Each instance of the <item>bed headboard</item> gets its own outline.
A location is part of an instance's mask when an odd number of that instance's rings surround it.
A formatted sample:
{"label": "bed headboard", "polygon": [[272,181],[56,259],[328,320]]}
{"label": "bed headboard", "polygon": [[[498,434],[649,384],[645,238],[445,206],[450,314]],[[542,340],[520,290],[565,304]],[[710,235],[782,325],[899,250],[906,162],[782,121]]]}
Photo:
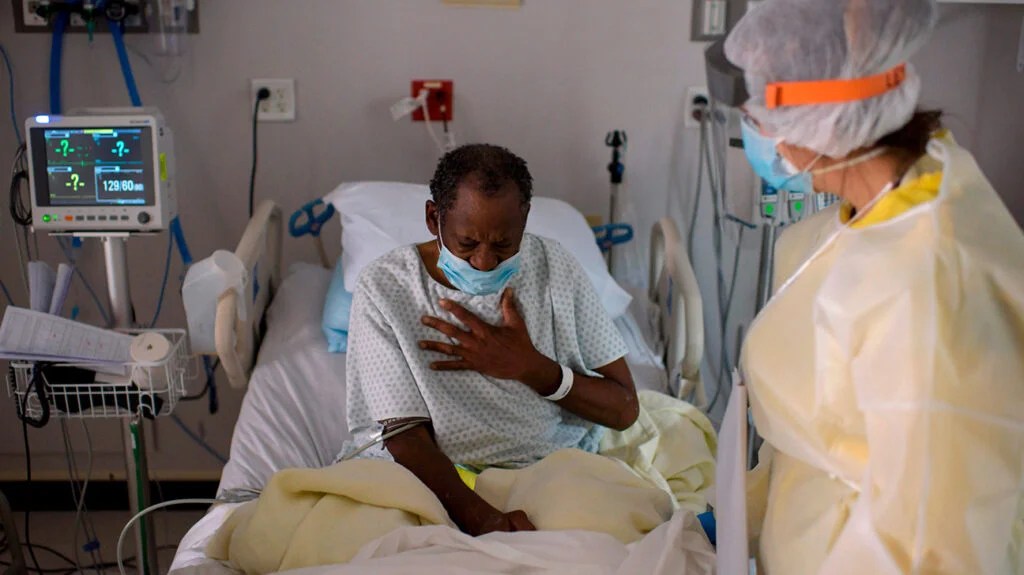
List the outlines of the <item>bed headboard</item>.
{"label": "bed headboard", "polygon": [[666,216],[655,224],[651,232],[648,299],[659,308],[658,325],[660,339],[665,345],[665,364],[669,374],[670,389],[676,388],[678,397],[690,401],[700,409],[706,408],[707,398],[700,371],[704,351],[703,306],[698,283],[687,254],[686,246],[674,221]]}
{"label": "bed headboard", "polygon": [[281,254],[283,235],[283,222],[280,208],[271,201],[265,200],[259,204],[250,220],[234,253],[242,262],[248,273],[243,289],[245,318],[241,318],[238,313],[238,294],[233,290],[228,290],[218,298],[215,328],[215,342],[216,350],[231,386],[235,388],[246,388],[264,330],[264,315],[281,280]]}

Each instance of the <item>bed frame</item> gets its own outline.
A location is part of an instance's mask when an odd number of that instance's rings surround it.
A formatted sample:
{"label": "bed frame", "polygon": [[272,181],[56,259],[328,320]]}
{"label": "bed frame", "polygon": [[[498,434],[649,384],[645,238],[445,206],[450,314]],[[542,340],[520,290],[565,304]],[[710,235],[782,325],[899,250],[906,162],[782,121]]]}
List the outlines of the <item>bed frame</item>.
{"label": "bed frame", "polygon": [[[699,373],[704,349],[702,301],[694,272],[687,257],[686,247],[675,223],[669,218],[664,218],[652,227],[648,298],[658,308],[657,334],[662,344],[670,389],[679,397],[687,400],[703,410],[706,406],[706,393]],[[281,209],[271,201],[265,200],[259,204],[247,226],[235,252],[249,272],[244,290],[246,317],[243,321],[238,313],[238,294],[232,290],[225,291],[218,300],[215,333],[217,355],[232,387],[245,389],[257,358],[258,350],[265,328],[264,315],[281,280],[281,260],[283,232],[283,223]]]}
{"label": "bed frame", "polygon": [[265,200],[259,203],[250,220],[234,253],[240,259],[248,273],[242,291],[245,295],[244,308],[246,312],[244,321],[238,314],[238,293],[230,289],[221,294],[218,300],[215,325],[215,345],[218,357],[232,387],[241,389],[246,387],[257,358],[259,345],[265,330],[264,316],[281,281],[281,253],[283,234],[283,222],[281,209],[271,201]]}

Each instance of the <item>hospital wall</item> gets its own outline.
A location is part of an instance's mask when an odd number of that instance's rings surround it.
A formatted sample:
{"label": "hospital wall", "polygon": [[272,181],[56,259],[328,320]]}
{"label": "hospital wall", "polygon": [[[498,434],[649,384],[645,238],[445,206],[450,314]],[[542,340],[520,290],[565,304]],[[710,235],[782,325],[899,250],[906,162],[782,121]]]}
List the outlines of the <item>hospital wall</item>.
{"label": "hospital wall", "polygon": [[[608,200],[606,130],[628,130],[627,179],[641,230],[669,211],[682,224],[692,203],[698,131],[682,127],[686,87],[703,85],[703,44],[688,42],[690,3],[677,0],[527,0],[520,10],[453,8],[434,0],[308,0],[301,2],[258,0],[213,0],[202,3],[201,34],[191,37],[180,75],[174,81],[152,56],[152,37],[128,36],[143,103],[159,107],[175,131],[181,218],[193,252],[199,258],[215,249],[235,246],[245,224],[250,152],[249,77],[295,78],[298,104],[295,123],[261,124],[257,197],[273,199],[288,212],[348,180],[377,179],[426,182],[438,157],[421,124],[391,121],[388,106],[408,92],[410,78],[455,79],[455,129],[460,142],[486,141],[504,144],[529,160],[538,194],[563,198],[587,214],[604,212]],[[916,60],[925,79],[924,103],[945,108],[958,139],[972,150],[1019,220],[1024,220],[1024,189],[1020,153],[1024,122],[1024,76],[1015,71],[1014,60],[1024,7],[946,7],[937,35]],[[66,39],[63,82],[64,107],[126,105],[128,100],[109,36],[73,35]],[[13,34],[11,2],[0,2],[0,38],[11,53],[16,73],[16,109],[20,117],[47,111],[48,35]],[[155,425],[151,465],[157,478],[215,478],[220,466],[166,421]],[[129,245],[133,295],[138,318],[153,316],[167,241],[163,236],[132,239]],[[207,415],[204,401],[180,405],[178,414],[224,454],[243,394],[221,384],[219,414]],[[19,428],[9,399],[0,402],[0,479],[19,477],[24,470]],[[66,477],[58,425],[32,432],[34,466],[39,477]],[[97,449],[96,476],[122,475],[119,427],[111,422],[91,424]],[[9,218],[0,217],[0,277],[23,302]],[[751,315],[757,247],[752,236],[744,243],[737,319]],[[707,217],[701,215],[696,262],[704,293],[713,293]],[[161,327],[185,325],[176,285],[182,265],[175,258]],[[104,287],[100,246],[89,241],[82,255],[86,274],[101,293]],[[307,240],[286,240],[286,261],[316,260],[313,245]],[[99,316],[80,285],[72,292],[85,320],[96,321]],[[6,121],[0,123],[0,160],[12,157],[15,142]],[[59,262],[55,241],[41,236],[39,243],[45,260]],[[338,230],[333,224],[324,236],[331,255],[338,254]],[[645,256],[647,232],[641,232],[637,255]],[[82,434],[72,425],[76,445],[83,449]],[[709,347],[716,348],[714,330],[709,327]],[[731,168],[739,173],[748,168],[738,161]]]}

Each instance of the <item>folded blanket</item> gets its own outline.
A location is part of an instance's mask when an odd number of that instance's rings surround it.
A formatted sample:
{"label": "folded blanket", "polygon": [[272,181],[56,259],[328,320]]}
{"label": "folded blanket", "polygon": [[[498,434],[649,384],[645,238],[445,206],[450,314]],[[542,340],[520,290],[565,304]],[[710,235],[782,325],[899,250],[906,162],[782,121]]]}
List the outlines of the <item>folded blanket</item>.
{"label": "folded blanket", "polygon": [[366,543],[384,535],[401,526],[416,525],[447,525],[455,528],[441,503],[422,482],[402,466],[388,461],[364,459],[350,461],[319,469],[286,469],[273,475],[259,498],[237,508],[219,529],[206,550],[211,558],[228,561],[245,573],[268,573],[300,567],[346,562]]}
{"label": "folded blanket", "polygon": [[638,393],[641,408],[637,423],[623,431],[608,430],[602,440],[599,453],[626,463],[636,474],[672,494],[679,507],[699,513],[707,511],[707,497],[715,482],[715,455],[717,448],[716,434],[710,421],[699,409],[688,403],[657,392],[644,390]]}

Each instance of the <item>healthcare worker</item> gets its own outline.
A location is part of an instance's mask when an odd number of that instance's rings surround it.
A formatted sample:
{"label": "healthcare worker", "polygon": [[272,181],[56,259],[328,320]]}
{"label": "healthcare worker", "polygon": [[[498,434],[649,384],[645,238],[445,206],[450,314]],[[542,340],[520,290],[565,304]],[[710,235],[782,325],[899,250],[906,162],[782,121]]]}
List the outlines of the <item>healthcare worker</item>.
{"label": "healthcare worker", "polygon": [[930,0],[767,0],[747,13],[728,37],[725,54],[743,71],[750,95],[743,127],[746,152],[759,175],[779,187],[806,187],[838,195],[844,201],[785,231],[777,245],[775,295],[751,327],[740,359],[756,425],[765,441],[758,467],[748,479],[748,511],[762,573],[773,575],[937,573],[1002,574],[1024,573],[1024,235],[972,158],[940,124],[940,114],[916,109],[922,84],[908,58],[926,41],[937,14]]}

